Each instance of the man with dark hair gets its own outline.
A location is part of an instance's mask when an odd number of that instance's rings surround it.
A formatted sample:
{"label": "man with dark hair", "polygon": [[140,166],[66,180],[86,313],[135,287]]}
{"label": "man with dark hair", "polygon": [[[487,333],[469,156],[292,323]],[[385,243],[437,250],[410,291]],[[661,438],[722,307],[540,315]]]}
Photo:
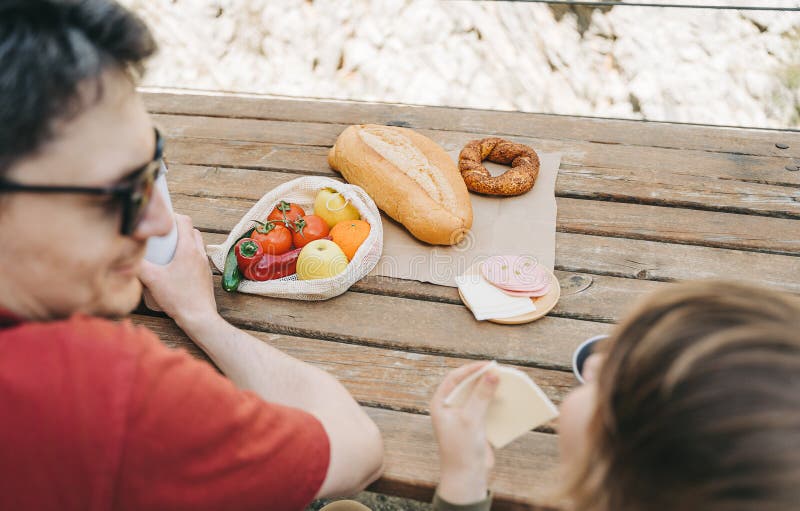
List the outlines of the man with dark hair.
{"label": "man with dark hair", "polygon": [[[6,510],[257,510],[299,510],[315,497],[354,493],[376,478],[383,462],[379,430],[338,381],[326,373],[290,357],[228,324],[217,313],[209,267],[201,238],[188,217],[177,216],[179,240],[174,261],[163,268],[142,260],[147,238],[167,234],[174,224],[162,197],[151,192],[159,172],[163,141],[133,88],[137,70],[156,48],[148,29],[138,18],[111,0],[0,0],[0,330],[0,509]],[[209,355],[229,379],[183,352],[168,350],[146,329],[101,318],[122,318],[138,304],[144,282],[160,306]]]}

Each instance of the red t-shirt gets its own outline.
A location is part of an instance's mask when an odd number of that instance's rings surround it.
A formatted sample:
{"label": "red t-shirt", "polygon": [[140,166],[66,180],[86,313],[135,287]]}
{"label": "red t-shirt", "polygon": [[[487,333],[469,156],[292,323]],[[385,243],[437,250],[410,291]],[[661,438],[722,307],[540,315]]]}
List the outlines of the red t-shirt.
{"label": "red t-shirt", "polygon": [[324,480],[329,462],[329,440],[320,422],[303,411],[264,402],[253,393],[241,391],[203,362],[197,361],[184,352],[165,348],[148,329],[80,316],[61,322],[16,324],[0,312],[0,510],[70,511],[129,510],[220,510],[299,511],[309,504]]}

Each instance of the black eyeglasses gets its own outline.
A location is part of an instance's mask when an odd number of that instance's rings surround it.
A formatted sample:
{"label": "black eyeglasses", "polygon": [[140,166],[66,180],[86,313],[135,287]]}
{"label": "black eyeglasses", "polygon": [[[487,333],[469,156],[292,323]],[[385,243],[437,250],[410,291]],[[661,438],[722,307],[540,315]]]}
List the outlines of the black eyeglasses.
{"label": "black eyeglasses", "polygon": [[0,192],[58,193],[83,194],[113,197],[121,203],[122,209],[121,231],[122,235],[129,236],[134,232],[144,215],[152,197],[155,182],[161,174],[164,144],[164,140],[158,129],[154,128],[156,145],[154,156],[150,162],[131,173],[129,177],[122,182],[108,187],[84,187],[62,186],[30,185],[13,182],[0,178]]}

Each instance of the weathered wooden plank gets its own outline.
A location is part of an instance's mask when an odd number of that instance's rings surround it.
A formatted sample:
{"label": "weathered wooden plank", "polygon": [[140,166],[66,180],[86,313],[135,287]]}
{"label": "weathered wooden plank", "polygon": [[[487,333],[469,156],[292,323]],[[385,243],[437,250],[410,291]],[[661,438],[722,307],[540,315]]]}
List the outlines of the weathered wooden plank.
{"label": "weathered wooden plank", "polygon": [[[429,417],[393,411],[368,408],[368,412],[383,434],[385,450],[385,470],[382,478],[369,488],[375,491],[428,501],[432,498],[438,479],[437,449]],[[559,481],[557,436],[535,432],[530,432],[495,453],[495,464],[491,486],[494,496],[493,510],[510,510],[553,509],[548,503]]]}
{"label": "weathered wooden plank", "polygon": [[[760,157],[690,150],[679,150],[637,146],[599,144],[594,142],[554,140],[533,137],[513,136],[512,140],[527,144],[546,152],[558,152],[562,154],[562,166],[567,170],[593,172],[600,176],[608,176],[605,180],[594,179],[584,187],[578,187],[577,191],[588,193],[595,187],[616,184],[607,192],[622,197],[629,196],[644,200],[669,200],[673,186],[678,197],[693,204],[705,205],[690,193],[679,193],[683,191],[702,191],[706,184],[725,193],[709,204],[720,208],[726,204],[716,204],[720,200],[731,200],[744,194],[742,209],[762,203],[771,204],[771,200],[759,200],[759,186],[745,186],[764,183],[800,185],[800,176],[786,170],[787,159],[782,157]],[[166,135],[178,139],[177,144],[187,144],[183,139],[201,138],[210,141],[230,141],[277,145],[331,146],[346,125],[311,123],[290,123],[279,121],[164,115],[155,115],[155,119],[163,126]],[[458,152],[468,141],[488,134],[418,129],[450,152]],[[800,204],[792,202],[792,196],[800,197],[800,191],[779,186],[775,189],[769,187],[763,192],[775,201],[782,197],[789,196],[783,204],[797,208]],[[240,166],[254,166],[252,160],[239,160]],[[314,159],[316,152],[309,152],[303,156]],[[647,190],[638,191],[638,185],[649,185]],[[327,164],[322,160],[320,168]],[[583,176],[579,172],[572,177]],[[219,162],[204,162],[211,165]]]}
{"label": "weathered wooden plank", "polygon": [[[605,322],[618,322],[630,308],[643,296],[669,285],[661,282],[562,271],[556,270],[562,289],[561,299],[551,313],[555,316]],[[351,291],[454,304],[462,303],[455,288],[408,280],[379,276],[367,276],[352,287]],[[203,236],[206,244],[220,244],[226,239],[226,234],[204,232]],[[589,285],[578,292],[570,289],[577,285]]]}
{"label": "weathered wooden plank", "polygon": [[592,273],[639,279],[666,280],[728,279],[745,283],[800,293],[800,257],[687,245],[670,244],[658,242],[567,233],[556,233],[556,266],[565,271]]}
{"label": "weathered wooden plank", "polygon": [[[740,154],[800,157],[800,133],[787,131],[718,127],[671,123],[649,122],[442,107],[427,107],[359,102],[274,98],[223,94],[196,93],[188,92],[177,93],[144,93],[144,100],[150,112],[284,121],[291,122],[314,122],[348,124],[374,123],[403,125],[417,129],[433,129],[504,135],[535,136],[544,138],[681,149],[691,149]],[[788,149],[777,149],[776,142],[789,145]]]}
{"label": "weathered wooden plank", "polygon": [[[557,230],[561,232],[574,232],[578,233],[750,250],[775,253],[800,254],[800,240],[797,221],[788,219],[622,203],[563,198],[558,198]],[[175,204],[179,211],[192,211],[191,215],[212,215],[219,222],[226,222],[230,226],[234,225],[256,199],[279,184],[297,176],[292,174],[257,171],[245,169],[209,168],[204,169],[177,167],[170,174],[169,178]]]}
{"label": "weathered wooden plank", "polygon": [[[208,197],[228,197],[255,201],[272,189],[302,175],[294,173],[263,171],[230,168],[189,165],[171,163],[169,167],[168,182],[171,194],[180,194],[189,196]],[[337,177],[332,174],[328,177]]]}
{"label": "weathered wooden plank", "polygon": [[160,114],[156,113],[151,116],[163,134],[169,138],[189,138],[231,140],[289,145],[332,146],[338,136],[347,126],[346,124],[311,122],[296,122],[187,115]]}
{"label": "weathered wooden plank", "polygon": [[199,165],[248,168],[262,170],[285,170],[298,174],[321,175],[335,175],[327,164],[327,148],[318,146],[283,145],[212,139],[182,138],[173,138],[168,141],[166,149],[166,158],[169,163],[180,163],[194,165]]}
{"label": "weathered wooden plank", "polygon": [[800,187],[781,186],[694,175],[690,173],[677,173],[648,170],[624,170],[604,168],[576,167],[561,165],[555,191],[557,196],[673,207],[678,207],[745,214],[754,214],[787,218],[800,219]]}
{"label": "weathered wooden plank", "polygon": [[508,326],[476,321],[465,306],[362,293],[349,292],[325,302],[305,302],[261,297],[236,293],[230,294],[220,290],[219,277],[215,276],[215,289],[218,308],[223,317],[239,327],[260,331],[377,347],[479,359],[488,358],[519,365],[570,371],[573,350],[586,338],[610,331],[611,324],[549,316],[531,324]]}
{"label": "weathered wooden plank", "polygon": [[[359,402],[364,405],[423,414],[428,414],[428,404],[435,389],[450,371],[472,361],[461,358],[430,355],[291,336],[247,330],[250,334],[291,356],[324,369],[341,381]],[[137,324],[147,327],[158,335],[167,346],[184,349],[194,356],[206,359],[201,350],[168,318],[143,315],[134,315],[130,318]],[[573,375],[567,372],[518,366],[512,366],[527,373],[555,403],[560,403],[576,383]]]}
{"label": "weathered wooden plank", "polygon": [[558,231],[697,245],[750,250],[781,254],[800,255],[800,222],[793,219],[773,218],[729,213],[713,212],[645,205],[564,198],[559,198],[557,225]]}

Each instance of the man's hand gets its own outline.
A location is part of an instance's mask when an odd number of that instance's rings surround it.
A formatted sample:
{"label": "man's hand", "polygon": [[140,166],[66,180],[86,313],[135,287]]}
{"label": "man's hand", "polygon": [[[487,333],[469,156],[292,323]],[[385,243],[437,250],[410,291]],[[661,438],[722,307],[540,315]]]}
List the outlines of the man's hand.
{"label": "man's hand", "polygon": [[212,275],[200,232],[193,228],[191,217],[175,214],[178,231],[178,242],[174,258],[170,263],[164,266],[143,261],[139,277],[163,311],[175,320],[182,329],[186,330],[201,322],[218,317],[214,295]]}
{"label": "man's hand", "polygon": [[471,388],[468,396],[460,406],[444,406],[445,399],[460,382],[485,366],[489,362],[479,362],[464,366],[451,372],[436,391],[430,405],[430,411],[439,448],[441,473],[438,493],[441,498],[453,504],[468,504],[480,501],[487,497],[489,474],[494,464],[494,455],[486,437],[486,414],[499,380],[491,370],[479,378]]}

